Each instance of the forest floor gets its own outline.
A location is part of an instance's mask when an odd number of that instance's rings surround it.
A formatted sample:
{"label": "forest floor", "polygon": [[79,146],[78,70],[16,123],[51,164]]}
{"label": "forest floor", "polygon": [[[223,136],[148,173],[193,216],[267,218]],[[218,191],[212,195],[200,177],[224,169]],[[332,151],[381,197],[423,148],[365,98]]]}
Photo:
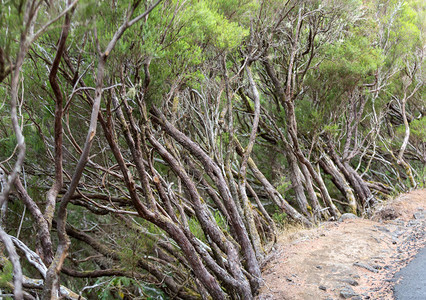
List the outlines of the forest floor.
{"label": "forest floor", "polygon": [[257,298],[259,300],[286,299],[290,300],[349,299],[394,299],[393,288],[397,280],[394,275],[411,260],[414,256],[426,243],[426,188],[401,195],[394,199],[380,204],[375,209],[374,215],[369,219],[347,219],[341,222],[326,222],[313,229],[289,229],[281,234],[269,261],[263,271],[264,284]]}

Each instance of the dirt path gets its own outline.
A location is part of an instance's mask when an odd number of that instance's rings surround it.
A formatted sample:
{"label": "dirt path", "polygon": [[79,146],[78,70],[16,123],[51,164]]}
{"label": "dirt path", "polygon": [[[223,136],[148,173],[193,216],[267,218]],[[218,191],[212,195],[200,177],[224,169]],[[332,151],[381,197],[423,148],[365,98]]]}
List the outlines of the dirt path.
{"label": "dirt path", "polygon": [[422,189],[405,194],[377,208],[372,220],[359,219],[348,219],[341,222],[327,222],[314,229],[308,230],[299,230],[294,233],[284,233],[278,242],[272,258],[263,271],[264,285],[258,297],[259,300],[274,299],[299,299],[303,300],[332,299],[393,299],[394,274],[409,262],[425,243],[426,239],[425,221],[426,213],[426,190]]}

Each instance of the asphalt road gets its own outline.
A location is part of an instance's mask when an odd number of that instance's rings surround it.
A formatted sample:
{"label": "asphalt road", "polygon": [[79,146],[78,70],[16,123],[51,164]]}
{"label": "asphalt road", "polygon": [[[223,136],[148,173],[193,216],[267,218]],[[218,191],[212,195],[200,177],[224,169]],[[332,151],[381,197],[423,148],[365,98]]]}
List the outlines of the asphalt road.
{"label": "asphalt road", "polygon": [[403,278],[397,286],[396,284],[394,294],[396,300],[426,300],[426,247],[424,247],[409,264],[395,275],[395,278]]}

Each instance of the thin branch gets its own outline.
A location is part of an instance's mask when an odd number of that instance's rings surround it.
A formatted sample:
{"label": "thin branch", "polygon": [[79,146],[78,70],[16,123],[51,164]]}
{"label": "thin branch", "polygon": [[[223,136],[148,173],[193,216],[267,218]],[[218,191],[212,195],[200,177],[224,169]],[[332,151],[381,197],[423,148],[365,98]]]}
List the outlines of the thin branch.
{"label": "thin branch", "polygon": [[14,283],[14,298],[17,300],[23,300],[23,292],[22,288],[23,282],[23,278],[22,269],[19,261],[19,257],[13,244],[11,237],[5,232],[0,225],[0,238],[5,246],[6,249],[9,255],[10,262],[11,262],[13,267]]}
{"label": "thin branch", "polygon": [[71,3],[68,7],[57,16],[53,19],[48,22],[39,29],[34,35],[27,40],[27,44],[28,46],[32,44],[36,39],[48,29],[50,25],[51,25],[57,21],[70,11],[76,5],[79,0],[75,0],[75,1]]}

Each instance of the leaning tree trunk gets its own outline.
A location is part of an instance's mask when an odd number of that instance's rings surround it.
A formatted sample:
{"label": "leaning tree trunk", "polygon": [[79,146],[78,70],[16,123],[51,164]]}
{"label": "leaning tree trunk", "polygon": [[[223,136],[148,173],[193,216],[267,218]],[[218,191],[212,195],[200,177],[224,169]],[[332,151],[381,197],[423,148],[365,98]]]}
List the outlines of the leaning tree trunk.
{"label": "leaning tree trunk", "polygon": [[243,208],[245,216],[247,221],[248,233],[250,234],[250,238],[252,242],[253,248],[259,261],[263,260],[265,254],[261,244],[260,237],[255,224],[253,214],[252,207],[247,195],[246,189],[247,181],[247,171],[248,159],[249,159],[254,146],[258,129],[260,117],[260,98],[259,93],[251,73],[250,67],[246,67],[247,72],[251,89],[254,96],[254,114],[252,126],[252,130],[250,134],[249,142],[246,148],[243,153],[240,167],[239,178],[239,189],[242,201]]}
{"label": "leaning tree trunk", "polygon": [[292,183],[292,187],[295,193],[297,203],[301,212],[310,219],[312,218],[311,214],[308,211],[308,204],[306,196],[304,192],[304,189],[302,181],[302,174],[300,170],[296,156],[291,151],[286,151],[286,156],[289,164],[290,170],[290,179]]}
{"label": "leaning tree trunk", "polygon": [[[270,198],[276,205],[292,219],[301,224],[309,228],[313,226],[312,222],[307,219],[306,217],[301,214],[288,203],[276,189],[259,169],[253,159],[249,157],[248,164],[253,173],[254,177],[259,180],[262,185]],[[235,138],[236,150],[239,155],[242,155],[243,149],[238,141]]]}
{"label": "leaning tree trunk", "polygon": [[308,197],[313,211],[313,215],[317,222],[321,218],[321,214],[325,219],[328,219],[329,215],[327,211],[322,209],[321,205],[318,200],[317,196],[314,190],[313,185],[312,178],[307,168],[304,164],[300,164],[302,165],[300,167],[305,179],[305,187],[307,191]]}
{"label": "leaning tree trunk", "polygon": [[374,203],[374,197],[371,192],[367,185],[364,181],[357,173],[349,164],[348,162],[342,162],[330,141],[327,145],[327,152],[330,156],[333,161],[349,183],[355,192],[355,193],[360,200],[362,207],[363,212],[369,205]]}
{"label": "leaning tree trunk", "polygon": [[[292,178],[293,176],[297,177],[292,183],[297,185],[293,187],[296,193],[296,198],[298,194],[302,197],[300,202],[308,203],[307,202],[302,186],[298,186],[300,185],[304,178],[304,184],[307,191],[313,212],[314,219],[320,219],[321,212],[326,218],[327,216],[326,212],[322,212],[321,206],[315,193],[313,186],[312,177],[308,169],[304,163],[300,163],[300,169],[299,167],[297,158],[293,152],[293,147],[289,143],[280,129],[276,128],[277,131],[284,145],[286,156],[289,162],[290,168],[290,173]],[[312,219],[310,210],[309,212],[309,217]],[[300,175],[304,175],[302,179]],[[273,125],[276,127],[276,124]],[[302,174],[299,173],[302,172]]]}
{"label": "leaning tree trunk", "polygon": [[312,164],[305,156],[300,148],[299,143],[297,136],[297,126],[295,113],[294,108],[294,103],[291,101],[286,101],[286,112],[287,116],[286,120],[287,124],[287,130],[293,144],[294,153],[300,162],[306,166],[313,179],[319,187],[321,195],[324,201],[328,207],[328,210],[335,220],[337,220],[340,214],[340,213],[334,204],[328,192],[328,190],[322,178],[320,173],[316,172]]}
{"label": "leaning tree trunk", "polygon": [[[215,277],[208,271],[200,257],[199,252],[190,241],[184,231],[175,224],[169,219],[163,215],[149,210],[147,206],[142,203],[136,190],[136,184],[133,178],[132,174],[128,168],[119,148],[114,138],[113,131],[111,123],[106,123],[101,116],[99,119],[104,130],[105,137],[106,137],[111,149],[123,175],[124,180],[135,208],[140,216],[164,230],[178,244],[185,256],[191,268],[195,275],[200,281],[212,297],[216,299],[225,299],[226,297]],[[131,138],[128,128],[125,131],[127,138]]]}
{"label": "leaning tree trunk", "polygon": [[230,226],[232,226],[235,231],[236,237],[246,260],[247,269],[251,275],[250,280],[251,287],[253,291],[257,290],[260,284],[261,278],[260,266],[255,253],[243,222],[242,218],[238,212],[235,202],[231,195],[230,191],[221,169],[203,150],[200,146],[191,140],[184,134],[174,127],[157,108],[153,107],[151,111],[154,117],[153,121],[159,125],[172,137],[202,163],[207,175],[214,181],[223,200],[223,202],[230,216]]}
{"label": "leaning tree trunk", "polygon": [[344,176],[341,172],[336,166],[327,154],[322,153],[319,163],[322,168],[327,174],[331,175],[331,179],[334,184],[345,197],[351,210],[350,212],[356,214],[357,212],[357,203],[355,197],[351,188],[346,180]]}

